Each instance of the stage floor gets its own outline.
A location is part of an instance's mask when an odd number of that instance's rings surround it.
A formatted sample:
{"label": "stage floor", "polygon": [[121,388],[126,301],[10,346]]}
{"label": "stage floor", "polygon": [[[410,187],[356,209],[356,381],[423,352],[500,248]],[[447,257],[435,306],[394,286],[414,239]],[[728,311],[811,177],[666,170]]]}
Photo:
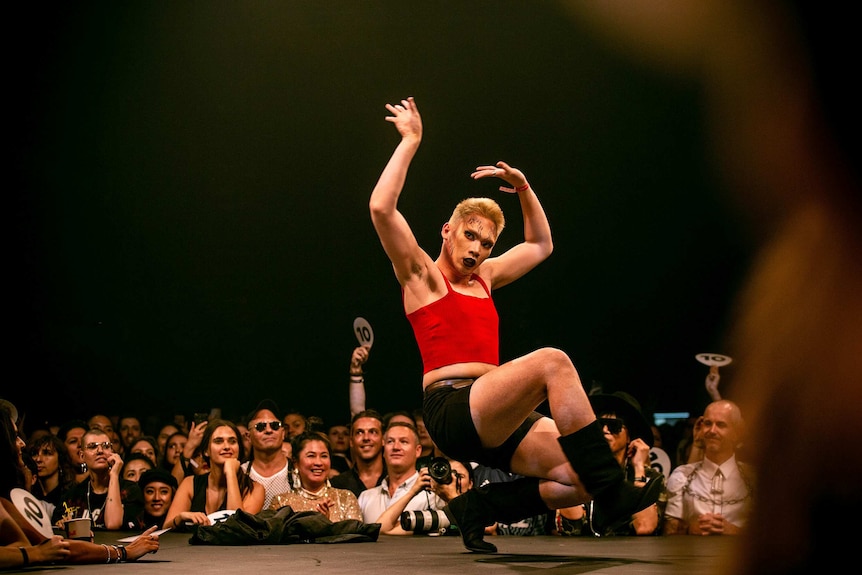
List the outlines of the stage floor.
{"label": "stage floor", "polygon": [[[683,536],[669,537],[622,537],[598,539],[548,536],[532,537],[502,536],[490,538],[498,547],[500,553],[493,555],[472,554],[465,550],[459,537],[414,536],[410,537],[382,536],[376,542],[356,543],[235,546],[201,546],[188,544],[190,534],[167,532],[161,536],[161,547],[158,553],[149,555],[134,563],[115,565],[54,566],[43,569],[32,567],[26,572],[48,571],[68,573],[104,573],[178,575],[231,574],[253,575],[298,574],[337,575],[450,575],[540,573],[544,575],[572,574],[715,575],[723,561],[734,550],[735,538]],[[116,543],[117,539],[131,534],[99,532],[96,543]]]}

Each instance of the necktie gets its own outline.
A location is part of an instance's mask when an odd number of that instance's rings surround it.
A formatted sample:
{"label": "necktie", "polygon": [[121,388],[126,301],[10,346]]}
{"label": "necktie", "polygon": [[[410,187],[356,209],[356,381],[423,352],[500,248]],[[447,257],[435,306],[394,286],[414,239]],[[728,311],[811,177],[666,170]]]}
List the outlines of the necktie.
{"label": "necktie", "polygon": [[717,469],[712,479],[711,491],[713,506],[713,514],[720,514],[722,510],[723,481],[724,477],[720,469]]}

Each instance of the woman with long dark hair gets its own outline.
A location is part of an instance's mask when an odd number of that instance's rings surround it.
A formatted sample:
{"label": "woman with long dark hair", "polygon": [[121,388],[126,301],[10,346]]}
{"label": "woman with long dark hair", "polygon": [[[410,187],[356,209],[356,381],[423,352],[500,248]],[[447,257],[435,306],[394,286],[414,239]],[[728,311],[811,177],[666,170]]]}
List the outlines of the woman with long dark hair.
{"label": "woman with long dark hair", "polygon": [[64,492],[76,483],[75,473],[69,453],[63,441],[53,435],[42,435],[31,441],[27,448],[37,467],[37,480],[33,486],[32,493],[35,497],[47,502],[54,507],[59,506]]}
{"label": "woman with long dark hair", "polygon": [[242,509],[249,513],[257,513],[262,509],[265,493],[263,486],[251,479],[240,466],[240,462],[245,458],[245,451],[240,432],[233,422],[216,418],[208,423],[201,440],[201,446],[204,459],[210,468],[207,473],[185,477],[179,487],[164,523],[164,528],[179,528],[186,523],[201,525],[210,525],[209,515],[217,511]]}
{"label": "woman with long dark hair", "polygon": [[23,440],[19,437],[17,429],[12,419],[12,413],[5,404],[0,404],[0,496],[8,498],[12,489],[25,487],[24,474],[24,465],[21,455],[21,450],[25,445]]}

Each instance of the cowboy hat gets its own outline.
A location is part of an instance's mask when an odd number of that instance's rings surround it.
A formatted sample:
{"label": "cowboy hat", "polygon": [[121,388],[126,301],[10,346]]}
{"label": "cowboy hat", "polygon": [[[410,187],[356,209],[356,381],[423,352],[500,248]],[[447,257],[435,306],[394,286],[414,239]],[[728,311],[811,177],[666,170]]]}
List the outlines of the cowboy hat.
{"label": "cowboy hat", "polygon": [[649,447],[653,445],[653,436],[650,424],[642,413],[639,402],[632,396],[625,392],[618,391],[610,394],[597,394],[588,397],[596,415],[600,417],[604,414],[613,413],[619,418],[623,419],[628,430],[630,439],[641,438]]}

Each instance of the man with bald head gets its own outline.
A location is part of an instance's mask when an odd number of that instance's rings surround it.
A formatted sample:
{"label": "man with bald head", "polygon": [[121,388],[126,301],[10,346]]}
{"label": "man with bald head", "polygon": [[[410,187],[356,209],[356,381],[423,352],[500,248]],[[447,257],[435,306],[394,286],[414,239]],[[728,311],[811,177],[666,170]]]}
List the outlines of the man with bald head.
{"label": "man with bald head", "polygon": [[744,527],[752,507],[753,477],[751,467],[738,461],[735,454],[742,441],[744,425],[740,409],[733,401],[719,400],[711,403],[706,407],[701,422],[701,430],[705,456],[701,460],[676,467],[669,476],[667,483],[667,501],[663,530],[664,534],[721,535],[739,534]]}

